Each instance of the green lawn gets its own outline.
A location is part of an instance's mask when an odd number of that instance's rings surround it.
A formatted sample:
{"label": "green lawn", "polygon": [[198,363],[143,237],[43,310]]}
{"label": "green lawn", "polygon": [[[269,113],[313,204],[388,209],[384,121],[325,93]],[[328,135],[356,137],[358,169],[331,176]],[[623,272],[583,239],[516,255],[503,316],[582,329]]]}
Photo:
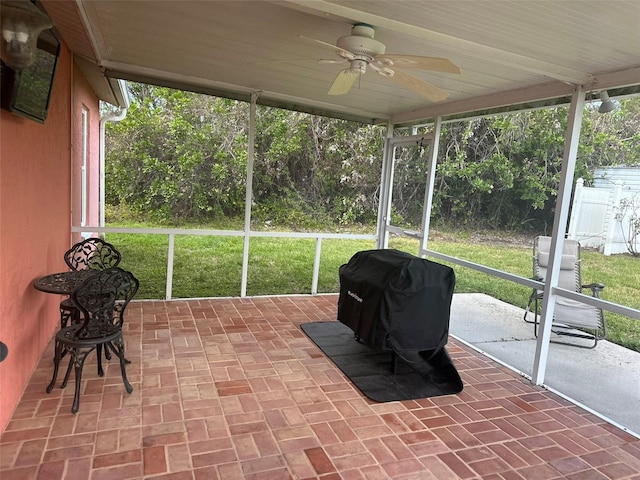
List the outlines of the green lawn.
{"label": "green lawn", "polygon": [[[183,236],[176,236],[172,298],[240,296],[243,239],[234,237]],[[249,296],[300,293],[311,293],[315,241],[310,239],[280,239],[258,237],[251,239],[247,291]],[[141,282],[137,298],[152,299],[165,299],[168,238],[163,235],[111,234],[107,237],[123,254],[122,267],[135,273]],[[640,310],[640,259],[627,255],[615,255],[607,257],[592,251],[583,251],[583,283],[600,282],[607,285],[601,298]],[[462,237],[455,239],[435,239],[430,241],[429,249],[525,277],[531,276],[531,247],[478,244]],[[520,307],[525,307],[530,292],[528,288],[463,267],[452,265],[456,273],[456,293],[481,292]],[[362,240],[326,240],[322,241],[321,269],[319,274],[318,293],[330,293],[339,291],[338,267],[358,251],[374,248],[374,242]],[[607,312],[608,339],[640,352],[640,321]],[[417,241],[408,239],[392,239],[389,247],[417,254]]]}

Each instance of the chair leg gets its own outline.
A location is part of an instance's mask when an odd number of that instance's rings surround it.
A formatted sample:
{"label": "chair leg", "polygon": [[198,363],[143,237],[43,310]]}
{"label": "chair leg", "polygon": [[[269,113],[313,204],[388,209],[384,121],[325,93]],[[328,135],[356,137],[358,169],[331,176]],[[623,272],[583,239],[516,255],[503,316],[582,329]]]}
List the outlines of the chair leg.
{"label": "chair leg", "polygon": [[105,349],[112,349],[113,353],[117,355],[120,361],[120,365],[123,382],[127,393],[131,393],[133,390],[133,388],[129,382],[126,373],[126,363],[128,362],[125,357],[124,345],[122,337],[114,339],[114,343],[109,342],[105,345]]}
{"label": "chair leg", "polygon": [[49,384],[46,388],[46,392],[49,393],[51,392],[55,384],[57,377],[60,359],[61,359],[62,344],[57,341],[55,346],[54,363],[54,369],[52,378]]}
{"label": "chair leg", "polygon": [[[66,327],[80,322],[80,311],[76,308],[70,308],[72,309],[64,308],[60,308],[61,322],[61,329]],[[69,373],[67,373],[64,380],[62,388],[66,385],[68,379]],[[63,350],[61,358],[66,354],[66,350]]]}
{"label": "chair leg", "polygon": [[[524,321],[528,323],[532,323],[534,326],[534,336],[536,339],[538,335],[539,317],[538,313],[539,305],[539,297],[532,294],[529,300],[524,316]],[[528,320],[527,315],[532,312],[534,316],[533,320]],[[530,308],[533,302],[533,309]]]}
{"label": "chair leg", "polygon": [[72,370],[73,364],[73,363],[72,359],[70,359],[64,378],[62,384],[61,382],[61,387],[63,390],[66,386]]}
{"label": "chair leg", "polygon": [[71,410],[72,413],[78,413],[81,388],[82,371],[85,360],[89,352],[83,352],[79,355],[77,350],[74,350],[72,354],[72,358],[75,369],[75,387],[74,398]]}
{"label": "chair leg", "polygon": [[61,319],[60,328],[64,328],[70,324],[71,318],[70,312],[66,309],[61,308],[60,311],[60,315]]}
{"label": "chair leg", "polygon": [[76,308],[60,308],[61,320],[61,328],[64,328],[70,325],[75,324],[80,322],[80,311]]}
{"label": "chair leg", "polygon": [[[99,377],[103,377],[104,373],[102,363],[102,345],[100,344],[96,346],[97,364],[97,372]],[[106,352],[107,350],[105,347],[105,355],[106,357]]]}
{"label": "chair leg", "polygon": [[[529,298],[523,317],[523,320],[528,323],[535,323],[537,320],[538,303],[538,299],[535,291]],[[528,315],[532,312],[535,316],[534,320],[529,320]],[[531,309],[532,304],[534,304],[534,310]]]}
{"label": "chair leg", "polygon": [[[106,348],[103,349],[102,345],[98,345],[96,349],[97,354],[98,366],[98,375],[102,377],[104,375],[101,358],[102,358],[102,353],[104,350],[104,356],[106,360],[111,360],[111,353],[109,349],[109,348],[104,347]],[[132,363],[127,359],[125,357],[125,362],[128,363]]]}
{"label": "chair leg", "polygon": [[525,322],[530,323],[532,322],[527,318],[529,313],[530,313],[531,299],[532,298],[530,298],[524,312],[523,319]]}

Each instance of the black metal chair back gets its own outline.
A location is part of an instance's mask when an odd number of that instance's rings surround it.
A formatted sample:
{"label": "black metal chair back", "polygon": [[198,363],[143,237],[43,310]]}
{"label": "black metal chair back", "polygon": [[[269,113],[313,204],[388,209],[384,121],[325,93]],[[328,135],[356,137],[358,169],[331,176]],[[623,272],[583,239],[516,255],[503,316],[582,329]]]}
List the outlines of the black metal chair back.
{"label": "black metal chair back", "polygon": [[93,275],[71,294],[71,299],[81,313],[82,327],[73,333],[78,337],[85,337],[89,335],[109,335],[116,329],[121,329],[124,321],[124,312],[128,304],[135,295],[139,286],[139,282],[132,273],[117,267],[112,267]]}
{"label": "black metal chair back", "polygon": [[[120,252],[111,244],[100,238],[95,237],[91,237],[73,245],[64,255],[65,262],[71,270],[103,270],[109,268],[118,266],[122,257]],[[61,301],[60,305],[61,323],[61,328],[66,327],[70,323],[77,323],[79,320],[79,313],[70,298]]]}
{"label": "black metal chair back", "polygon": [[111,244],[100,238],[91,237],[80,242],[71,247],[64,255],[64,260],[71,270],[82,270],[86,269],[101,270],[117,266],[121,260],[121,253]]}

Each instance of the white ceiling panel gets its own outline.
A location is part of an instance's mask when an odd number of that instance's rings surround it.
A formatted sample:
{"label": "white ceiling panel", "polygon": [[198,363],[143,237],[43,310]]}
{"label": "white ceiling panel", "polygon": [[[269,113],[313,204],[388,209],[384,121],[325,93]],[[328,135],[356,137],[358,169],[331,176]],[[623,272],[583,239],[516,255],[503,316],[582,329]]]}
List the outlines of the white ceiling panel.
{"label": "white ceiling panel", "polygon": [[[62,36],[73,51],[94,61],[107,75],[203,91],[247,100],[253,92],[260,92],[258,102],[372,122],[393,121],[461,113],[482,105],[486,108],[502,106],[505,101],[514,103],[567,95],[578,87],[595,92],[603,88],[618,88],[622,92],[640,85],[640,2],[636,0],[455,0],[390,0],[192,1],[144,0],[74,1],[42,0]],[[340,60],[334,49],[310,39],[334,45],[338,38],[349,34],[354,23],[366,23],[375,27],[375,39],[385,44],[387,52],[448,58],[462,69],[460,75],[413,69],[410,73],[450,93],[442,102],[432,102],[378,74],[369,66],[347,95],[327,95],[334,78],[347,64],[318,63],[324,59]]]}

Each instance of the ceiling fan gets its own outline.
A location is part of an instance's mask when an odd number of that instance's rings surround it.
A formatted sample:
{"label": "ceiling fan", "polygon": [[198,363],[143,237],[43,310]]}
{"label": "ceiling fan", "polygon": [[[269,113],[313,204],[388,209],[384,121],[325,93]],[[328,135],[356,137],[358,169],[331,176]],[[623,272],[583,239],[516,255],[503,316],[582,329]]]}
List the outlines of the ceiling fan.
{"label": "ceiling fan", "polygon": [[[328,91],[328,95],[342,95],[348,93],[355,82],[361,75],[365,73],[368,66],[379,74],[433,102],[445,100],[448,96],[447,92],[434,85],[404,71],[405,67],[449,73],[460,74],[460,68],[447,59],[442,58],[411,55],[385,54],[385,45],[374,38],[375,30],[371,25],[359,23],[352,26],[351,35],[340,37],[335,45],[312,38],[300,36],[334,49],[343,60],[348,62],[349,66],[339,73]],[[321,60],[320,63],[336,63],[336,60]]]}

